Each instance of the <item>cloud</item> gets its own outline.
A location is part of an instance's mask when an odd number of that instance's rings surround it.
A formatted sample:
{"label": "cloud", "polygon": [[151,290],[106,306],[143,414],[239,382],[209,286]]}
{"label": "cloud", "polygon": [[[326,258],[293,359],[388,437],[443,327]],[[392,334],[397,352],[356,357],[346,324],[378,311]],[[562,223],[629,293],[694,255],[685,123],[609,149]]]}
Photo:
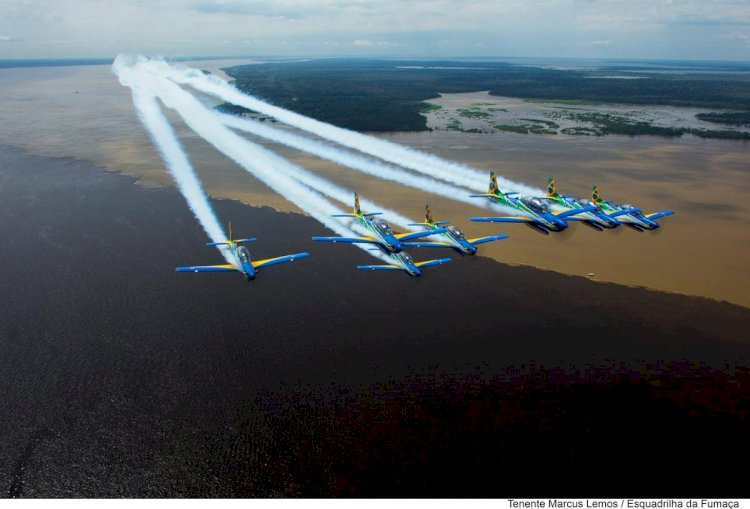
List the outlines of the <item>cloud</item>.
{"label": "cloud", "polygon": [[248,0],[250,1],[232,1],[218,0],[212,1],[198,0],[188,4],[188,9],[203,14],[217,14],[237,16],[249,16],[268,17],[276,19],[296,19],[317,12],[317,8],[298,6],[294,7],[276,3],[271,3],[264,1]]}
{"label": "cloud", "polygon": [[398,43],[387,41],[378,41],[363,39],[359,39],[361,40],[356,40],[351,43],[355,46],[366,47],[381,46],[379,47],[386,46],[398,46]]}
{"label": "cloud", "polygon": [[[743,37],[723,37],[730,31],[748,32],[743,26],[750,24],[750,1],[746,0],[526,0],[267,0],[134,0],[109,2],[102,0],[0,0],[0,34],[23,33],[23,39],[2,35],[0,47],[0,58],[55,57],[107,57],[125,51],[176,56],[240,55],[315,56],[359,56],[368,51],[390,56],[477,57],[519,56],[543,57],[552,55],[572,57],[609,56],[620,58],[707,58],[748,60]],[[54,49],[51,41],[61,41]]]}
{"label": "cloud", "polygon": [[750,47],[750,34],[737,31],[735,31],[728,34],[723,35],[722,38],[733,40],[740,41],[744,42],[745,46]]}

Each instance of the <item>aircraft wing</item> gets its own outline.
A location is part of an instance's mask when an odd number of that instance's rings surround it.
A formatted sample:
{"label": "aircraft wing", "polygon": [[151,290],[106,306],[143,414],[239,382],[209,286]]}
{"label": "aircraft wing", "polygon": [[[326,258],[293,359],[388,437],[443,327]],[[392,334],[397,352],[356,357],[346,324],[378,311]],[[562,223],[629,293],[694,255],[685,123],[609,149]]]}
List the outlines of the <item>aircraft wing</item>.
{"label": "aircraft wing", "polygon": [[355,267],[358,269],[367,270],[404,270],[403,268],[397,265],[363,265]]}
{"label": "aircraft wing", "polygon": [[449,243],[445,242],[405,242],[404,245],[411,247],[423,247],[444,248],[450,248],[454,247]]}
{"label": "aircraft wing", "polygon": [[[233,241],[236,245],[237,244],[252,242],[256,240],[256,238],[246,238],[242,239],[237,239]],[[226,246],[230,244],[227,242],[212,242],[205,244],[208,246]]]}
{"label": "aircraft wing", "polygon": [[433,266],[442,264],[452,262],[452,258],[443,258],[441,259],[437,259],[420,262],[415,263],[415,267],[416,266],[420,268]]}
{"label": "aircraft wing", "polygon": [[309,256],[309,253],[305,252],[301,252],[303,253],[298,253],[275,258],[266,259],[252,262],[252,266],[256,269],[269,266],[292,261]]}
{"label": "aircraft wing", "polygon": [[399,233],[394,235],[397,239],[403,241],[444,233],[447,230],[444,228],[437,228],[415,232]]}
{"label": "aircraft wing", "polygon": [[365,236],[360,237],[312,237],[312,240],[316,241],[331,242],[357,243],[361,243],[380,244],[374,238]]}
{"label": "aircraft wing", "polygon": [[619,210],[606,214],[606,215],[611,218],[615,218],[623,215],[628,214],[634,211],[634,209],[621,209],[623,210]]}
{"label": "aircraft wing", "polygon": [[504,239],[510,237],[506,234],[501,234],[499,235],[489,236],[470,239],[466,239],[469,243],[475,246],[481,244],[490,242]]}
{"label": "aircraft wing", "polygon": [[534,223],[539,222],[532,218],[524,216],[507,216],[505,217],[470,217],[469,220],[475,222],[495,222],[518,223]]}
{"label": "aircraft wing", "polygon": [[[475,194],[469,195],[469,197],[478,198],[484,197],[491,198],[496,198],[499,196],[495,194],[483,193],[485,194]],[[514,196],[520,194],[519,192],[508,192],[504,193],[500,193],[504,196]]]}
{"label": "aircraft wing", "polygon": [[593,211],[597,209],[597,207],[592,205],[588,206],[554,212],[552,213],[560,219],[566,218],[575,219],[569,216],[575,216],[582,213]]}
{"label": "aircraft wing", "polygon": [[175,270],[178,272],[227,272],[238,271],[238,268],[231,264],[223,264],[221,265],[199,266],[177,267]]}
{"label": "aircraft wing", "polygon": [[668,211],[664,211],[648,214],[645,217],[652,220],[672,215],[674,212],[670,210],[666,210]]}

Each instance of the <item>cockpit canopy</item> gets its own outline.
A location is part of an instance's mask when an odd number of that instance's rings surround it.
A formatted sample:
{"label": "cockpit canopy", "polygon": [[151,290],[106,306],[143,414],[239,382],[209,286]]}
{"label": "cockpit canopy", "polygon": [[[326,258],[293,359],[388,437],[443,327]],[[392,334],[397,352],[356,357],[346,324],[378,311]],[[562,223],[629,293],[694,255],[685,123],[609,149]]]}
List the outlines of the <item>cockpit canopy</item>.
{"label": "cockpit canopy", "polygon": [[237,256],[242,263],[250,263],[251,260],[250,255],[248,251],[245,247],[241,246],[237,248]]}
{"label": "cockpit canopy", "polygon": [[524,197],[523,202],[532,210],[539,213],[548,213],[549,211],[547,205],[542,202],[542,200],[536,197]]}
{"label": "cockpit canopy", "polygon": [[454,236],[459,239],[463,239],[464,235],[462,231],[458,228],[454,226],[448,226],[447,229]]}
{"label": "cockpit canopy", "polygon": [[401,252],[401,256],[402,260],[408,264],[414,264],[412,256],[408,253],[404,252]]}
{"label": "cockpit canopy", "polygon": [[377,219],[373,221],[374,226],[381,232],[384,234],[391,235],[393,234],[392,230],[388,222],[383,219]]}
{"label": "cockpit canopy", "polygon": [[632,209],[630,213],[631,214],[641,214],[641,210],[639,208],[632,205],[626,204],[619,206],[623,209]]}

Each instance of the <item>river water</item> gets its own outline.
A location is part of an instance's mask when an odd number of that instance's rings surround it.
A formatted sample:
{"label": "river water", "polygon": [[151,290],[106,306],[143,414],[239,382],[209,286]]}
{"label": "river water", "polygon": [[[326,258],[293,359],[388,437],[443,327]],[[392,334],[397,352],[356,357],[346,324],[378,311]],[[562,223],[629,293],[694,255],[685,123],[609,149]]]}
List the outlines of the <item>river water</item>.
{"label": "river water", "polygon": [[[648,212],[669,208],[676,214],[662,220],[662,230],[642,233],[621,229],[600,233],[575,224],[566,232],[545,237],[519,225],[471,224],[465,218],[472,215],[486,215],[486,211],[378,179],[274,145],[267,146],[303,166],[413,218],[420,219],[425,202],[431,203],[435,216],[455,222],[471,236],[505,232],[512,238],[482,247],[482,254],[510,264],[524,264],[581,276],[594,272],[594,279],[704,296],[750,306],[750,272],[745,261],[750,259],[750,230],[745,223],[750,211],[749,146],[747,142],[700,139],[689,135],[679,138],[608,136],[604,137],[523,135],[510,133],[476,134],[457,132],[384,133],[378,136],[542,188],[550,175],[556,178],[560,192],[587,198],[593,183],[599,185],[605,199],[636,204]],[[0,69],[0,143],[18,146],[34,154],[80,158],[111,170],[138,176],[143,186],[171,185],[169,176],[134,112],[128,88],[122,87],[106,65]],[[210,194],[299,213],[293,204],[278,196],[196,136],[170,114],[178,132]],[[190,62],[190,66],[214,71],[243,61]]]}

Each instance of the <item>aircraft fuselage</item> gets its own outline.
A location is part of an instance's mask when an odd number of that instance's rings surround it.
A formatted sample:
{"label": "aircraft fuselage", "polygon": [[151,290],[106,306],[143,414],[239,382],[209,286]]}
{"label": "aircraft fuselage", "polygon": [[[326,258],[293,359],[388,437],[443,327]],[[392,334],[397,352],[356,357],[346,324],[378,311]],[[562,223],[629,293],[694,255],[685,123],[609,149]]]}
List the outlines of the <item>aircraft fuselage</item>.
{"label": "aircraft fuselage", "polygon": [[231,253],[235,260],[235,264],[245,277],[247,281],[255,280],[256,276],[256,271],[252,264],[248,249],[233,242],[228,245]]}
{"label": "aircraft fuselage", "polygon": [[365,216],[363,217],[357,217],[358,223],[364,227],[373,234],[373,238],[377,241],[377,245],[385,254],[393,254],[403,252],[403,245],[395,236],[389,224],[384,219],[373,219]]}
{"label": "aircraft fuselage", "polygon": [[541,233],[548,234],[548,232],[560,232],[568,228],[568,222],[559,218],[545,209],[543,205],[536,205],[537,211],[529,205],[534,203],[535,198],[527,197],[520,199],[500,195],[489,198],[492,202],[515,209],[523,215],[533,219],[534,223],[527,223],[531,228]]}
{"label": "aircraft fuselage", "polygon": [[391,258],[411,277],[420,277],[422,273],[421,269],[416,266],[412,257],[407,252],[403,251],[402,252],[391,254]]}
{"label": "aircraft fuselage", "polygon": [[[581,218],[583,223],[595,229],[611,229],[616,228],[620,224],[616,219],[608,217],[601,210],[601,206],[596,210],[584,212],[575,216]],[[584,208],[582,204],[574,200],[568,199],[564,197],[550,197],[549,200],[561,207],[571,210]],[[593,207],[598,205],[590,203]]]}

